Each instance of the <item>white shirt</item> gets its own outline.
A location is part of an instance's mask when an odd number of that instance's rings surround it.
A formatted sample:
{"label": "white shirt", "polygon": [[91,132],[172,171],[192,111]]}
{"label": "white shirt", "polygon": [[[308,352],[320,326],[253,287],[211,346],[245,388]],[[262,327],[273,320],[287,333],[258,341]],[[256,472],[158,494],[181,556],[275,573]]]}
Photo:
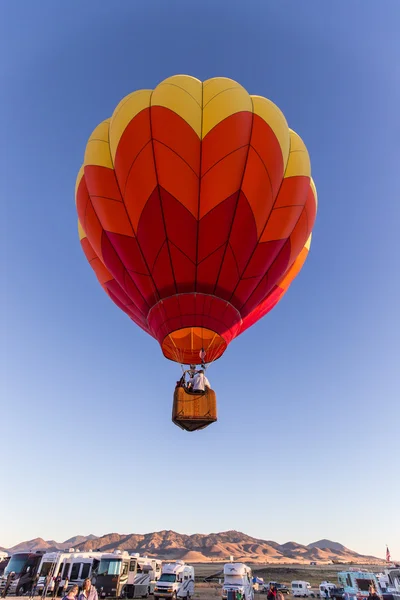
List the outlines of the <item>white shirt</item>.
{"label": "white shirt", "polygon": [[205,391],[205,386],[211,388],[209,381],[206,376],[202,373],[197,373],[194,378],[193,383],[193,389],[196,390]]}

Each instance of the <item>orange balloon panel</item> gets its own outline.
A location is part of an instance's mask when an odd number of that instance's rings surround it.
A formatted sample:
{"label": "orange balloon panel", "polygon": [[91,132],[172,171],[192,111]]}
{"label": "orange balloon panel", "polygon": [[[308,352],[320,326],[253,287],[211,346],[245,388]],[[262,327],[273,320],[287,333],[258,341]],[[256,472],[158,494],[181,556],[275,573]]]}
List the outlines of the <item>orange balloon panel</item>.
{"label": "orange balloon panel", "polygon": [[198,363],[204,350],[207,363],[221,356],[231,341],[275,306],[303,265],[316,215],[317,198],[306,147],[298,135],[289,129],[284,116],[272,102],[259,96],[250,96],[242,86],[230,79],[216,78],[204,82],[179,74],[162,82],[153,90],[140,90],[129,95],[120,102],[111,118],[100,124],[89,139],[76,186],[76,201],[83,249],[101,284],[113,301],[141,327],[158,340],[165,356],[177,362]]}

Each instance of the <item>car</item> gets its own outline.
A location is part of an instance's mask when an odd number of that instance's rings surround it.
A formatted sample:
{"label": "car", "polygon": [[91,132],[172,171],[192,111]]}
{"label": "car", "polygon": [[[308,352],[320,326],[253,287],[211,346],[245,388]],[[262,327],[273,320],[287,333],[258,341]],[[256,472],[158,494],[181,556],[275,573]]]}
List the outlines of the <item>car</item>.
{"label": "car", "polygon": [[271,584],[276,588],[277,592],[282,592],[280,593],[289,595],[290,591],[286,585],[278,582],[272,582],[272,581],[267,584],[266,584],[263,591],[267,594],[270,587],[270,583]]}

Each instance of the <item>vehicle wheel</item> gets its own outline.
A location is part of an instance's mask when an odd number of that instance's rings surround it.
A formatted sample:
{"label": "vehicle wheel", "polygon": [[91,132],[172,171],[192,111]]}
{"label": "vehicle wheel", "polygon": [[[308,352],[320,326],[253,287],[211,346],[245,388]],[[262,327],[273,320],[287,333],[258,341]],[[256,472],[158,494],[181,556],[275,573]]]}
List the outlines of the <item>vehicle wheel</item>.
{"label": "vehicle wheel", "polygon": [[24,585],[22,585],[17,591],[16,589],[16,593],[17,597],[19,595],[24,595],[26,591]]}

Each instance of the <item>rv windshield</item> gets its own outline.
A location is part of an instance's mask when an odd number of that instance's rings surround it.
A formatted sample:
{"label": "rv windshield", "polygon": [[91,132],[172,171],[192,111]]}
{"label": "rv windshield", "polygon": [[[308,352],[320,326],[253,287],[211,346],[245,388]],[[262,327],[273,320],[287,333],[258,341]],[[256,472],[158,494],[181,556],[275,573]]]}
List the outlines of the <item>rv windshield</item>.
{"label": "rv windshield", "polygon": [[236,585],[243,585],[245,581],[243,575],[225,575],[225,579],[224,582],[225,584]]}
{"label": "rv windshield", "polygon": [[8,575],[10,572],[15,572],[16,577],[20,575],[24,569],[27,563],[28,555],[15,555],[17,556],[12,556],[9,562],[4,571],[4,575]]}
{"label": "rv windshield", "polygon": [[56,563],[50,562],[44,562],[42,565],[40,572],[40,576],[45,577],[49,574],[52,570],[55,564]]}
{"label": "rv windshield", "polygon": [[171,574],[163,573],[160,578],[159,581],[162,582],[169,582],[171,583],[176,582],[176,576],[175,574]]}
{"label": "rv windshield", "polygon": [[121,559],[101,559],[99,568],[98,573],[99,576],[110,575],[119,575],[121,568]]}

